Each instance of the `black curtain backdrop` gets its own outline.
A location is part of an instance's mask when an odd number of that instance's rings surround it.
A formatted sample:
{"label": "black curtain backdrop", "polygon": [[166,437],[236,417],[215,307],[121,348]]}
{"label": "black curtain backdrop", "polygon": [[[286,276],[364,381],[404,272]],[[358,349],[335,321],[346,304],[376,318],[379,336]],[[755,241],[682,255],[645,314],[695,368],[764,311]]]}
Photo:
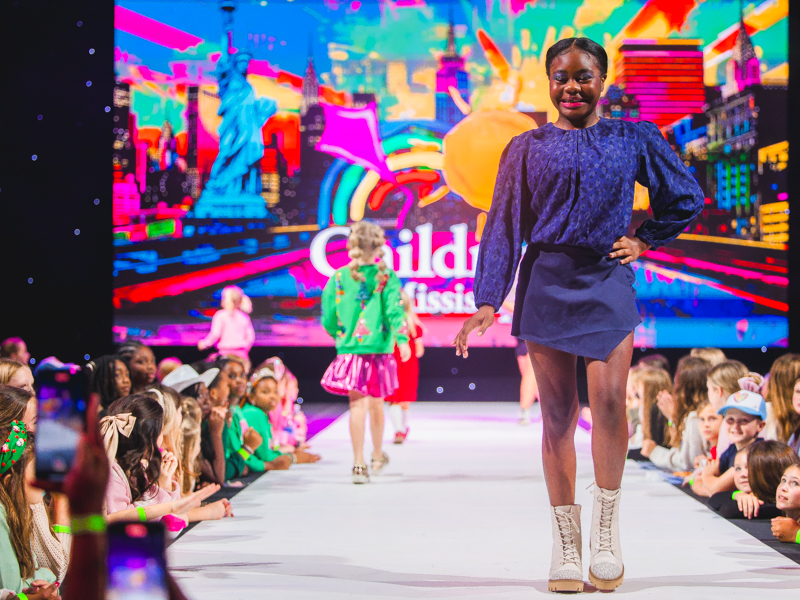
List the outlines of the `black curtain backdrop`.
{"label": "black curtain backdrop", "polygon": [[[112,0],[5,0],[0,3],[0,26],[3,54],[0,136],[3,142],[0,172],[0,251],[2,258],[0,337],[23,336],[36,359],[54,355],[65,361],[82,362],[84,355],[97,356],[111,351],[112,304],[111,153],[113,138],[112,113],[104,110],[112,105],[114,32],[113,23],[114,6]],[[450,348],[429,349],[421,374],[434,388],[459,380],[468,386],[468,379],[489,378],[510,380],[502,399],[513,399],[514,379],[518,372],[512,349],[476,349],[467,361],[456,357]],[[254,363],[280,353],[303,380],[318,380],[334,353],[331,348],[254,348]],[[790,304],[800,308],[800,219],[791,217]],[[783,348],[727,350],[729,357],[740,359],[751,368],[765,373]],[[190,362],[203,356],[191,348],[154,348],[159,359],[174,354]],[[790,349],[800,352],[800,319],[790,319]],[[800,119],[790,110],[788,131],[792,149],[800,133]],[[790,35],[790,71],[800,68],[798,39]],[[800,169],[790,169],[790,198],[800,193]],[[685,349],[658,349],[675,364]],[[800,12],[790,12],[790,31],[800,31]],[[800,78],[790,79],[790,98],[798,97]],[[460,391],[455,398],[446,392],[454,387],[448,384],[441,399],[471,399]],[[655,351],[635,350],[634,361]]]}

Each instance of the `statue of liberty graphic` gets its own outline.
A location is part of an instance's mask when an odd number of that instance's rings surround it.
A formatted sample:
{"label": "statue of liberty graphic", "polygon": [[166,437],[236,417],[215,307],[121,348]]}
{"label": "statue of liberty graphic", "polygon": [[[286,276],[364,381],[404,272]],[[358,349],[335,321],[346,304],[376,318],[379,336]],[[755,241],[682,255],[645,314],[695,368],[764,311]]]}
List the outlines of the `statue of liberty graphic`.
{"label": "statue of liberty graphic", "polygon": [[218,114],[223,118],[219,130],[219,152],[212,167],[210,177],[194,210],[194,218],[267,218],[267,211],[265,201],[260,194],[262,190],[260,163],[264,153],[262,127],[276,111],[276,101],[266,98],[257,98],[253,89],[246,78],[249,63],[252,57],[251,51],[241,49],[232,53],[233,19],[236,3],[229,0],[220,3],[223,15],[223,25],[222,52],[214,73],[218,80],[220,103]]}

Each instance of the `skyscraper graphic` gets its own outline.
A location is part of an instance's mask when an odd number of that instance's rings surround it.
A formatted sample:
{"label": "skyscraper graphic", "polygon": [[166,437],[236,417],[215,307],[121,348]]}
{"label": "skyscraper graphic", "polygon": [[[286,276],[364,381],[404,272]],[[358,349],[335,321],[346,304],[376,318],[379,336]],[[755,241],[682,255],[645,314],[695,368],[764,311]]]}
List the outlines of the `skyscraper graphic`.
{"label": "skyscraper graphic", "polygon": [[300,111],[300,130],[301,140],[299,176],[302,184],[295,196],[281,198],[281,202],[288,217],[290,224],[308,224],[316,222],[319,189],[323,178],[332,160],[331,155],[315,150],[325,127],[324,110],[319,104],[319,83],[311,55],[309,54],[308,64],[303,81]]}
{"label": "skyscraper graphic", "polygon": [[465,103],[469,103],[469,75],[464,69],[464,58],[460,56],[456,47],[454,25],[451,20],[448,28],[447,45],[444,55],[440,59],[440,67],[436,74],[436,119],[443,122],[455,124],[462,120],[465,116],[454,101],[449,91],[451,87],[456,90]]}

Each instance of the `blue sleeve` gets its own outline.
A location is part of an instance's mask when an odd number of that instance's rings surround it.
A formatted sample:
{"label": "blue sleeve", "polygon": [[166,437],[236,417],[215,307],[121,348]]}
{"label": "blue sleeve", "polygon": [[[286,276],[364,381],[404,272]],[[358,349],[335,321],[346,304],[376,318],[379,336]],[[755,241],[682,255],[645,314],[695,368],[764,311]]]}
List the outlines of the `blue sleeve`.
{"label": "blue sleeve", "polygon": [[505,148],[501,158],[490,211],[482,234],[474,283],[475,306],[490,305],[497,311],[510,291],[521,256],[523,241],[527,241],[535,219],[531,206],[532,196],[527,179],[527,139],[517,135]]}
{"label": "blue sleeve", "polygon": [[637,229],[635,235],[655,248],[664,246],[675,240],[692,222],[702,212],[704,205],[704,195],[699,185],[680,158],[667,142],[655,124],[644,121],[638,123],[639,139],[639,166],[636,178],[637,182],[648,188],[653,218],[646,221]]}

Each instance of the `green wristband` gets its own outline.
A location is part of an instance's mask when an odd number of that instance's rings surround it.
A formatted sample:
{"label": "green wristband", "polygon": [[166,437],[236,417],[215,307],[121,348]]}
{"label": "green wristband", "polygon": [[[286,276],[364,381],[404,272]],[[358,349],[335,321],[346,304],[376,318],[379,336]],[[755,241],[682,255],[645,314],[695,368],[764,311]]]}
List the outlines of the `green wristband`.
{"label": "green wristband", "polygon": [[71,520],[72,526],[71,528],[73,535],[78,535],[86,533],[95,534],[100,534],[106,532],[106,523],[104,517],[101,515],[89,515],[85,516],[73,516]]}
{"label": "green wristband", "polygon": [[734,499],[735,500],[739,494],[740,495],[742,492],[738,490],[732,493],[732,499]]}
{"label": "green wristband", "polygon": [[688,481],[689,485],[691,486],[695,485],[694,484],[693,476],[691,476]]}
{"label": "green wristband", "polygon": [[250,458],[251,455],[243,448],[238,449],[238,454],[240,454],[242,458],[246,461]]}
{"label": "green wristband", "polygon": [[19,592],[21,593],[16,594],[16,598],[19,600],[29,600],[27,595],[23,592]]}
{"label": "green wristband", "polygon": [[800,530],[799,530],[796,536],[795,541],[798,544],[800,544]]}
{"label": "green wristband", "polygon": [[137,507],[137,512],[139,516],[139,520],[142,522],[146,522],[147,521],[147,517],[146,513],[145,508],[140,506],[141,507]]}
{"label": "green wristband", "polygon": [[64,533],[71,534],[72,532],[71,528],[69,526],[57,525],[53,525],[52,528],[55,534],[56,533]]}

